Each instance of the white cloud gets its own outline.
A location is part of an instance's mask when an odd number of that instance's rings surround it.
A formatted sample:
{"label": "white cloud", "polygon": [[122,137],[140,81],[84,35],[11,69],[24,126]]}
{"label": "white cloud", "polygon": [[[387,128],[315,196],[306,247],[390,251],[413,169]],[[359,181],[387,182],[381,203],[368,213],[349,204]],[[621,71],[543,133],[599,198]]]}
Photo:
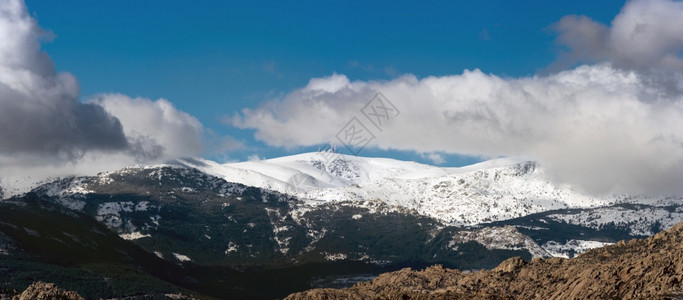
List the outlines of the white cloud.
{"label": "white cloud", "polygon": [[421,154],[422,159],[426,159],[437,165],[444,164],[446,161],[441,154],[435,153],[424,153],[426,154]]}
{"label": "white cloud", "polygon": [[201,151],[203,126],[193,117],[176,109],[166,100],[133,99],[117,94],[102,95],[84,104],[78,100],[80,91],[76,78],[68,73],[57,73],[49,56],[40,49],[40,42],[51,36],[38,26],[35,20],[31,18],[22,0],[7,0],[0,2],[0,93],[0,162],[4,166],[28,163],[40,164],[49,163],[57,165],[61,163],[77,161],[96,151],[97,156],[116,153],[132,156],[138,161],[152,161],[179,156],[198,155]]}
{"label": "white cloud", "polygon": [[594,21],[586,16],[566,16],[553,26],[559,34],[557,40],[559,44],[565,46],[567,51],[562,54],[560,63],[568,63],[579,62],[590,63],[602,61],[610,62],[614,67],[630,70],[634,70],[649,76],[643,79],[657,84],[668,92],[679,92],[683,91],[682,77],[680,72],[683,68],[683,60],[681,56],[683,49],[683,2],[664,0],[636,0],[627,2],[620,12],[614,19],[609,27]]}
{"label": "white cloud", "polygon": [[161,163],[180,157],[190,157],[200,155],[203,150],[203,136],[204,129],[197,119],[188,114],[178,110],[169,102],[163,99],[153,101],[142,98],[131,98],[118,94],[106,94],[97,96],[89,101],[89,105],[99,107],[113,118],[119,120],[127,142],[126,148],[114,151],[86,151],[74,159],[59,161],[49,157],[43,159],[29,153],[0,156],[0,186],[9,190],[5,196],[28,191],[38,183],[47,179],[73,175],[92,175],[99,172],[117,170],[131,165]]}
{"label": "white cloud", "polygon": [[379,133],[371,146],[428,153],[440,152],[493,157],[502,155],[515,156],[522,155],[535,157],[545,164],[559,181],[573,183],[595,192],[622,190],[642,192],[665,191],[680,191],[679,179],[683,174],[683,98],[666,96],[645,83],[637,73],[603,65],[585,66],[551,75],[506,79],[473,70],[458,75],[418,79],[410,75],[389,81],[351,82],[342,75],[316,79],[306,87],[290,94],[283,99],[266,103],[255,109],[244,110],[241,115],[230,119],[236,127],[255,129],[257,138],[273,146],[287,147],[316,145],[335,140],[334,136],[351,117],[360,115],[360,110],[376,91],[381,91],[402,113]]}
{"label": "white cloud", "polygon": [[104,94],[95,97],[89,101],[103,107],[108,112],[120,120],[125,134],[130,141],[132,154],[145,160],[154,159],[156,160],[174,158],[185,156],[195,156],[201,154],[203,150],[203,143],[202,138],[204,129],[201,123],[194,117],[184,112],[177,110],[169,101],[162,99],[154,101],[142,98],[132,98],[119,94]]}
{"label": "white cloud", "polygon": [[[28,12],[24,2],[20,0],[2,0],[0,4],[0,180],[5,188],[9,185],[29,186],[33,182],[56,176],[90,174],[99,171],[116,169],[136,163],[154,163],[182,156],[194,156],[202,153],[204,127],[195,118],[177,109],[169,102],[162,99],[155,101],[115,94],[101,95],[85,103],[79,101],[80,88],[75,77],[69,73],[56,71],[51,58],[41,50],[41,42],[49,39],[53,36],[41,28]],[[237,141],[222,138],[224,146],[234,146]]]}
{"label": "white cloud", "polygon": [[21,157],[32,156],[42,161],[60,161],[77,159],[89,151],[113,151],[125,149],[128,145],[119,122],[97,105],[79,103],[78,98],[80,91],[76,78],[68,73],[57,73],[49,56],[40,50],[40,41],[51,37],[29,16],[23,1],[15,0],[0,1],[0,161],[7,157],[17,156]]}
{"label": "white cloud", "polygon": [[640,0],[628,2],[620,13],[613,21],[606,40],[607,48],[610,52],[610,56],[618,59],[620,63],[631,64],[637,66],[681,69],[683,65],[680,54],[683,49],[683,2],[663,0]]}
{"label": "white cloud", "polygon": [[679,54],[683,47],[683,2],[664,0],[635,0],[627,3],[613,20],[610,27],[596,22],[585,16],[570,15],[563,18],[553,26],[559,33],[558,42],[568,47],[569,53],[574,59],[591,60],[609,60],[619,66],[641,68],[671,68],[682,69],[683,62]]}
{"label": "white cloud", "polygon": [[504,78],[474,70],[451,76],[418,78],[409,74],[389,81],[351,81],[342,74],[312,79],[308,85],[282,98],[264,103],[257,108],[246,109],[227,120],[235,127],[256,129],[255,137],[273,146],[286,147],[318,145],[337,140],[333,137],[353,116],[361,116],[360,111],[374,93],[381,91],[402,113],[378,133],[369,147],[414,151],[420,153],[451,153],[486,157],[509,156],[532,157],[541,161],[556,181],[573,184],[593,193],[612,192],[681,193],[683,172],[683,67],[681,55],[683,48],[683,3],[663,0],[638,0],[628,2],[609,27],[582,16],[567,16],[553,26],[559,33],[558,42],[568,48],[561,60],[572,63],[581,62],[590,64],[543,76]]}
{"label": "white cloud", "polygon": [[261,157],[256,154],[253,154],[248,156],[248,161],[255,162],[257,162],[263,160]]}

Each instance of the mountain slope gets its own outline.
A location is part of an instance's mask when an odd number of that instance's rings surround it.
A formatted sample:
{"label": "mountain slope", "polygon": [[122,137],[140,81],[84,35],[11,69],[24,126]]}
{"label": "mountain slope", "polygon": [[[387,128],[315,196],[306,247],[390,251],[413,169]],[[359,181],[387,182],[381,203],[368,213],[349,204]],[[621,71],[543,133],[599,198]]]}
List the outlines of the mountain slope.
{"label": "mountain slope", "polygon": [[130,168],[115,172],[102,173],[97,176],[69,178],[42,186],[34,191],[65,206],[90,215],[124,238],[130,240],[165,260],[217,266],[282,266],[305,263],[322,263],[339,260],[363,262],[381,265],[418,262],[422,263],[437,262],[466,267],[491,266],[513,253],[524,254],[525,249],[500,247],[482,250],[492,256],[479,259],[464,259],[470,251],[483,251],[476,247],[464,247],[456,251],[452,244],[468,244],[469,240],[454,241],[454,232],[462,229],[445,226],[436,220],[399,207],[392,207],[378,201],[369,201],[361,203],[338,201],[312,204],[280,193],[229,182],[189,168],[168,165]]}
{"label": "mountain slope", "polygon": [[[343,221],[330,215],[347,216],[372,231],[368,219],[386,223],[402,217],[406,223],[416,216],[431,218],[434,226],[422,228],[430,236],[447,226],[484,227],[514,225],[521,234],[529,236],[550,255],[570,257],[587,249],[615,242],[620,239],[650,235],[683,220],[683,200],[679,197],[654,197],[614,195],[599,198],[587,196],[567,186],[556,186],[547,179],[542,166],[522,159],[498,159],[460,168],[439,168],[410,162],[339,155],[332,161],[319,152],[274,159],[222,165],[201,159],[181,159],[170,165],[137,167],[45,185],[35,191],[57,197],[58,202],[78,210],[84,209],[127,239],[131,239],[168,259],[178,258],[194,260],[204,256],[210,262],[259,264],[285,260],[300,261],[303,256],[327,257],[328,250],[316,249],[318,241],[336,237],[323,230]],[[262,236],[257,246],[245,240],[245,234]],[[344,254],[350,259],[365,257],[367,251],[357,251],[357,255]],[[232,182],[249,182],[262,187],[250,187]],[[532,244],[525,249],[543,256]],[[211,245],[211,256],[200,251]],[[193,255],[172,250],[178,248],[193,252]],[[177,229],[166,230],[175,221]],[[518,233],[507,230],[510,239]],[[379,256],[367,261],[383,261]],[[159,229],[159,217],[165,220]],[[499,249],[520,249],[513,246]],[[313,218],[324,214],[327,218]]]}
{"label": "mountain slope", "polygon": [[[336,201],[312,204],[280,193],[229,182],[190,168],[174,165],[161,165],[128,168],[95,176],[66,178],[37,188],[34,192],[52,204],[90,217],[121,237],[144,249],[156,258],[181,267],[200,283],[196,290],[213,295],[217,290],[234,297],[276,298],[310,287],[311,282],[342,276],[354,277],[359,274],[368,276],[409,266],[423,266],[438,263],[470,269],[490,268],[511,256],[533,257],[524,245],[525,238],[512,227],[496,233],[509,232],[513,239],[487,247],[472,239],[462,238],[462,228],[442,225],[439,221],[402,208],[389,206],[379,201],[354,202]],[[296,276],[276,276],[282,272],[296,272]],[[218,280],[230,283],[215,287]]]}
{"label": "mountain slope", "polygon": [[33,193],[0,202],[0,237],[3,250],[0,256],[0,289],[22,289],[37,279],[48,280],[68,289],[75,290],[88,298],[107,297],[118,297],[132,295],[162,295],[170,292],[187,291],[177,285],[196,286],[193,282],[184,282],[184,271],[177,266],[160,259],[137,246],[120,238],[98,222],[82,213],[75,212]]}
{"label": "mountain slope", "polygon": [[577,208],[581,209],[610,206],[617,204],[643,204],[658,207],[683,204],[683,197],[654,197],[642,195],[621,195],[615,194],[598,197],[586,194],[570,186],[554,184],[545,173],[543,166],[535,162],[521,159],[498,159],[460,168],[444,168],[389,159],[360,157],[324,152],[314,152],[272,159],[220,165],[212,162],[199,160],[179,160],[182,164],[193,167],[226,180],[286,193],[303,200],[322,201],[351,201],[359,205],[368,200],[378,200],[388,205],[402,207],[439,220],[447,224],[470,225],[506,220],[553,210]]}
{"label": "mountain slope", "polygon": [[291,295],[286,299],[680,299],[683,295],[683,288],[681,284],[683,276],[683,250],[680,246],[683,241],[683,223],[679,223],[668,231],[661,232],[654,236],[644,240],[633,240],[590,251],[573,259],[537,259],[527,262],[519,258],[508,259],[493,270],[468,273],[436,266],[420,271],[406,269],[396,272],[384,274],[371,281],[357,284],[351,288],[341,290],[329,289],[317,289]]}
{"label": "mountain slope", "polygon": [[[683,213],[679,198],[618,197],[596,199],[606,204],[598,206],[569,187],[556,187],[546,180],[542,168],[535,163],[517,160],[495,160],[464,168],[448,169],[380,159],[351,158],[324,165],[317,153],[258,163],[260,172],[193,159],[185,159],[172,164],[132,167],[91,176],[65,178],[34,188],[34,195],[55,209],[83,217],[81,227],[90,228],[89,222],[100,223],[116,242],[143,251],[150,261],[163,262],[165,270],[174,269],[182,278],[169,279],[149,272],[153,279],[216,296],[267,298],[279,297],[308,288],[356,278],[371,278],[376,274],[406,267],[421,267],[437,263],[463,269],[490,269],[511,256],[535,257],[562,256],[571,257],[588,249],[630,238],[653,234],[672,225]],[[206,169],[218,169],[240,175],[239,179],[258,179],[273,186],[277,184],[295,190],[289,194],[258,187],[248,186],[208,174]],[[20,243],[8,231],[13,226],[0,229],[0,253],[17,254]],[[36,217],[16,219],[11,224],[27,220],[51,218],[50,213]],[[58,241],[73,241],[69,236],[55,231]],[[279,181],[291,173],[295,180]],[[16,259],[6,259],[7,264],[16,263]],[[323,184],[341,186],[320,188]],[[305,197],[318,193],[321,197]],[[187,165],[200,166],[204,171]]]}

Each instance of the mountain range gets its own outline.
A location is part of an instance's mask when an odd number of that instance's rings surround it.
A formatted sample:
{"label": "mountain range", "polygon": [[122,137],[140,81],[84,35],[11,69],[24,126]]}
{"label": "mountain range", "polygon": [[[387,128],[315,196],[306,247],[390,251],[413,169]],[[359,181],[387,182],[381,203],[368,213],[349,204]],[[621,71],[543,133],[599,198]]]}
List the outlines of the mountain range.
{"label": "mountain range", "polygon": [[[436,264],[467,270],[492,268],[509,257],[568,257],[624,239],[644,238],[683,220],[683,198],[676,196],[615,195],[592,196],[567,185],[554,185],[541,164],[523,159],[498,159],[460,168],[446,168],[382,158],[357,157],[328,152],[314,152],[273,159],[223,164],[196,158],[179,159],[160,165],[136,166],[89,176],[68,177],[40,183],[28,191],[1,179],[7,200],[0,201],[0,276],[0,289],[22,290],[35,280],[50,281],[89,298],[180,293],[222,298],[276,298],[312,287],[341,287],[404,267],[421,267]],[[94,289],[80,283],[108,282],[107,288]],[[133,269],[138,276],[134,281],[121,275]]]}

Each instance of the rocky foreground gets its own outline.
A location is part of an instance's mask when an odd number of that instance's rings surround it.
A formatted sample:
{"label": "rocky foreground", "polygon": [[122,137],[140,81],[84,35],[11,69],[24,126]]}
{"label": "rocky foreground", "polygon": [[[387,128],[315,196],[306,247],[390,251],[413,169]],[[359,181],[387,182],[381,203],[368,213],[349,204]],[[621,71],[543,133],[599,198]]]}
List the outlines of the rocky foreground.
{"label": "rocky foreground", "polygon": [[506,260],[493,270],[489,270],[467,273],[457,270],[434,266],[421,271],[415,271],[408,268],[395,272],[383,274],[371,281],[357,284],[347,289],[315,289],[290,295],[285,299],[492,299],[683,299],[683,223],[679,223],[667,231],[663,231],[652,237],[642,240],[623,241],[611,246],[592,250],[573,259],[554,258],[550,259],[537,259],[527,262],[517,257]]}
{"label": "rocky foreground", "polygon": [[55,299],[66,300],[85,300],[79,294],[73,291],[69,291],[59,288],[55,284],[42,282],[39,281],[32,284],[28,287],[20,294],[12,297],[0,294],[0,299],[15,300],[51,300]]}

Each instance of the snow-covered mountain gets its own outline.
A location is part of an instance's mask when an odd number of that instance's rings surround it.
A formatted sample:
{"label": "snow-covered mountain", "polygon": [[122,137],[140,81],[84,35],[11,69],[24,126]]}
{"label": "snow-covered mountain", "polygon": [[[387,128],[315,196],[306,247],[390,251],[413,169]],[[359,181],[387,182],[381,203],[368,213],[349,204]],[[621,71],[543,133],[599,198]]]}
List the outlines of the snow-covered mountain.
{"label": "snow-covered mountain", "polygon": [[550,181],[542,166],[535,162],[511,158],[497,159],[459,168],[443,168],[422,164],[383,158],[366,158],[326,152],[314,152],[272,159],[226,164],[220,164],[206,160],[188,159],[178,162],[229,181],[286,193],[316,203],[323,201],[351,201],[359,205],[372,200],[414,211],[449,224],[470,225],[505,220],[557,209],[600,207],[620,203],[632,203],[664,206],[681,202],[681,198],[661,198],[641,196],[610,195],[599,197],[588,195],[568,185],[557,185]]}
{"label": "snow-covered mountain", "polygon": [[[186,158],[160,165],[132,167],[91,176],[67,178],[38,186],[35,191],[70,209],[88,213],[124,238],[142,243],[157,236],[166,223],[171,228],[199,222],[192,218],[181,221],[175,213],[165,216],[159,212],[165,210],[182,210],[179,205],[196,205],[198,220],[216,220],[199,226],[208,230],[227,220],[246,231],[236,231],[224,241],[216,241],[216,234],[206,234],[208,240],[214,239],[226,259],[244,262],[259,256],[247,250],[254,246],[246,241],[239,243],[237,237],[258,228],[258,236],[276,244],[276,252],[288,259],[299,259],[300,253],[334,259],[341,257],[351,260],[383,260],[381,256],[367,255],[375,250],[329,252],[350,241],[347,234],[330,235],[336,226],[366,228],[409,223],[419,218],[419,237],[430,241],[436,239],[442,245],[453,244],[439,251],[458,252],[460,244],[474,241],[489,249],[517,251],[524,248],[534,256],[566,256],[621,239],[649,235],[683,220],[683,200],[679,197],[653,197],[626,195],[589,196],[567,185],[558,185],[549,180],[542,165],[523,159],[497,159],[459,168],[445,168],[391,159],[359,157],[326,152],[314,152],[272,159],[224,164],[202,159]],[[242,213],[220,217],[207,214],[210,210],[229,211],[248,198],[257,200]],[[185,252],[170,249],[151,249],[169,258]],[[239,214],[251,216],[241,222],[236,219]],[[268,246],[263,246],[261,254],[271,253]],[[321,240],[337,246],[321,247]],[[266,223],[253,222],[257,215]],[[357,244],[368,241],[358,237]],[[321,221],[336,215],[333,221]],[[179,249],[192,247],[184,244]]]}
{"label": "snow-covered mountain", "polygon": [[400,177],[409,178],[414,177],[418,178],[423,177],[448,174],[445,169],[417,163],[384,158],[372,158],[352,156],[325,152],[312,152],[278,158],[225,164],[219,164],[212,161],[201,159],[178,159],[178,163],[201,170],[209,174],[246,185],[264,188],[289,193],[299,193],[307,191],[362,185],[382,179]]}

